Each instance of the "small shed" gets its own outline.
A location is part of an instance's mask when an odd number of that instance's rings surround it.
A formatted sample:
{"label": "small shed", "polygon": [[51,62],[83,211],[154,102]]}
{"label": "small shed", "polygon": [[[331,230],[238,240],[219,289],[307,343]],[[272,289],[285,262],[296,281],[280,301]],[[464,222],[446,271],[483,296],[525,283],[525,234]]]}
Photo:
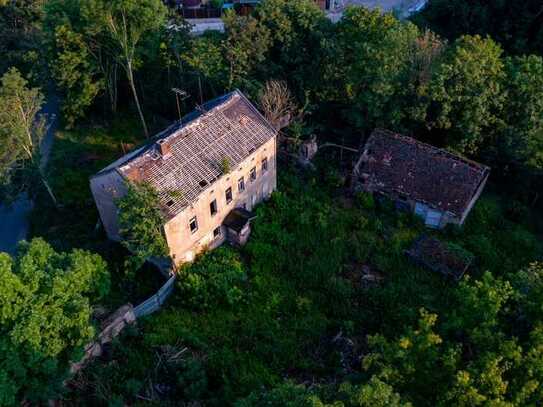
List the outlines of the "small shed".
{"label": "small shed", "polygon": [[363,151],[353,170],[353,189],[383,195],[396,202],[397,207],[410,211],[421,217],[429,228],[442,228],[449,224],[462,225],[484,189],[491,169],[483,165],[411,138],[382,129],[376,129],[365,144]]}
{"label": "small shed", "polygon": [[412,246],[405,254],[414,262],[433,271],[438,272],[457,281],[461,279],[472,263],[474,259],[474,255],[458,245],[448,242],[444,242],[434,237],[423,235],[416,240]]}
{"label": "small shed", "polygon": [[243,208],[235,208],[228,214],[223,223],[227,230],[227,238],[230,243],[236,246],[241,246],[245,245],[249,237],[251,229],[250,228],[250,221],[256,217],[252,212],[250,212]]}

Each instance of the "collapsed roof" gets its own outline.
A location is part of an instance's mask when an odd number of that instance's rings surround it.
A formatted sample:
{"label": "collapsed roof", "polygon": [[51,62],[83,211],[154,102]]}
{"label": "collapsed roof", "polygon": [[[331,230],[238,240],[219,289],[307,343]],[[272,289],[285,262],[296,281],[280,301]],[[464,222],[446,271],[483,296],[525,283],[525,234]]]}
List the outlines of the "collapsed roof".
{"label": "collapsed roof", "polygon": [[358,170],[358,174],[377,191],[403,196],[408,199],[427,204],[434,208],[461,216],[466,210],[481,184],[489,174],[489,168],[485,166],[408,137],[385,130],[377,129],[372,134],[366,143],[361,166]]}
{"label": "collapsed roof", "polygon": [[253,152],[275,136],[276,131],[240,91],[236,90],[230,93],[206,103],[156,136],[151,143],[119,159],[99,173],[116,170],[126,179],[136,182],[147,182],[157,190],[162,208],[167,218],[171,219],[187,206],[196,201],[199,195],[223,175],[225,162],[233,169]]}

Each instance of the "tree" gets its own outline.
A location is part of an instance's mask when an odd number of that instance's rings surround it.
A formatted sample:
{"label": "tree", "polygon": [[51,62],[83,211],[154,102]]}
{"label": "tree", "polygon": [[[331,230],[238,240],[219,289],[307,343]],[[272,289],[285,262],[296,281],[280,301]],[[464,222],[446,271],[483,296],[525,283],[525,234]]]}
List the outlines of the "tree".
{"label": "tree", "polygon": [[504,65],[501,58],[502,50],[498,44],[488,38],[484,39],[478,36],[464,36],[457,40],[443,63],[439,67],[430,87],[430,94],[431,102],[437,111],[436,116],[430,126],[445,130],[447,135],[445,142],[447,146],[463,154],[476,154],[490,135],[495,134],[495,129],[501,125],[501,117],[504,101],[505,93],[502,85],[504,77]]}
{"label": "tree", "polygon": [[269,36],[269,31],[255,18],[251,16],[242,17],[238,16],[233,12],[227,12],[223,18],[227,37],[223,45],[225,58],[229,67],[229,72],[227,90],[243,86],[252,86],[249,75],[259,64],[263,62],[270,43]]}
{"label": "tree", "polygon": [[543,53],[543,9],[539,0],[529,0],[512,2],[504,0],[487,1],[483,0],[430,0],[426,6],[419,14],[414,16],[412,20],[421,26],[424,26],[449,39],[453,40],[465,34],[475,35],[490,36],[498,42],[509,52],[517,54]]}
{"label": "tree", "polygon": [[416,405],[423,404],[440,394],[447,388],[447,380],[455,371],[460,355],[459,350],[456,346],[444,343],[444,339],[434,331],[438,316],[421,309],[417,328],[410,328],[396,340],[390,341],[380,335],[371,336],[367,340],[372,351],[363,358],[363,368],[371,373],[380,380],[390,385],[402,394],[409,394]]}
{"label": "tree", "polygon": [[505,128],[499,140],[501,147],[501,153],[507,163],[511,163],[532,170],[543,170],[543,58],[535,55],[507,58],[505,62],[507,93],[504,112]]}
{"label": "tree", "polygon": [[165,25],[167,10],[163,2],[159,0],[140,1],[136,0],[115,0],[111,1],[101,0],[86,1],[86,11],[89,16],[96,18],[98,22],[105,27],[114,47],[112,51],[120,66],[124,69],[139,115],[145,135],[149,137],[149,133],[137,91],[134,73],[138,67],[142,44],[146,41],[146,36],[156,35],[159,29]]}
{"label": "tree", "polygon": [[93,338],[95,331],[91,321],[92,309],[91,304],[101,299],[109,291],[109,277],[106,264],[100,256],[81,250],[74,250],[69,253],[58,253],[42,239],[34,239],[30,243],[22,242],[14,259],[4,253],[0,254],[0,405],[12,405],[25,399],[33,401],[51,399],[60,392],[63,380],[67,377],[70,361],[78,360],[82,353],[83,346]]}
{"label": "tree", "polygon": [[132,254],[129,261],[133,268],[137,269],[148,259],[152,257],[163,257],[168,255],[169,251],[163,231],[164,222],[164,218],[160,208],[159,199],[157,192],[152,186],[144,183],[127,183],[127,193],[116,202],[119,210],[119,222],[120,234],[123,240],[122,243]]}
{"label": "tree", "polygon": [[44,77],[44,69],[43,64],[38,63],[43,52],[41,31],[40,26],[43,16],[44,1],[40,0],[6,0],[4,5],[0,3],[0,55],[2,55],[2,60],[0,60],[0,76],[4,74],[11,67],[16,66],[33,83],[41,83]]}
{"label": "tree", "polygon": [[334,41],[329,39],[336,37],[333,26],[324,13],[313,0],[300,0],[296,1],[280,0],[269,0],[259,3],[255,11],[255,17],[269,32],[270,42],[266,62],[258,67],[258,76],[265,79],[272,78],[287,80],[296,99],[302,100],[315,94],[323,88],[327,88],[330,79],[323,74],[324,70],[328,65],[323,63],[327,53],[327,45]]}
{"label": "tree", "polygon": [[355,407],[411,407],[411,403],[407,402],[403,402],[400,395],[394,391],[393,387],[373,376],[367,383],[355,386],[349,383],[345,383],[340,386],[339,392],[344,394],[348,401],[345,405]]}
{"label": "tree", "polygon": [[27,190],[33,191],[36,179],[44,185],[55,205],[57,202],[52,190],[47,181],[41,164],[40,145],[46,130],[46,124],[43,116],[38,115],[43,103],[44,98],[39,89],[27,87],[27,82],[21,75],[17,69],[12,68],[1,78],[0,97],[0,154],[0,184],[6,194],[13,199],[21,192]]}
{"label": "tree", "polygon": [[67,122],[69,127],[72,127],[77,119],[81,118],[86,110],[92,103],[100,91],[103,87],[103,81],[97,78],[98,71],[90,55],[89,50],[83,35],[72,31],[68,25],[56,26],[55,35],[55,44],[57,56],[55,61],[51,67],[58,86],[65,91],[66,96],[63,105],[63,117]]}
{"label": "tree", "polygon": [[348,8],[338,26],[338,49],[339,54],[337,63],[343,71],[341,84],[344,98],[348,101],[347,118],[357,127],[370,130],[376,126],[394,127],[401,121],[404,115],[398,103],[398,96],[404,87],[404,79],[410,67],[411,50],[419,36],[417,28],[413,24],[399,22],[392,14],[383,14],[378,10],[370,10],[363,8]]}
{"label": "tree", "polygon": [[266,82],[264,89],[261,91],[259,99],[259,105],[268,121],[278,129],[289,123],[295,112],[296,108],[296,104],[293,98],[286,82],[271,80]]}

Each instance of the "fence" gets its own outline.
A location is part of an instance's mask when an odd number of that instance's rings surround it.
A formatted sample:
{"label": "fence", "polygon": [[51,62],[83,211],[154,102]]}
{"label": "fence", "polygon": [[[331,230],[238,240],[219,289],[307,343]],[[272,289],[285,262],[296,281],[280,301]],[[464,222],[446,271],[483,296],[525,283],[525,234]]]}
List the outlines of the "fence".
{"label": "fence", "polygon": [[162,306],[173,290],[174,286],[175,278],[175,274],[159,289],[157,293],[145,301],[134,308],[134,313],[136,318],[139,318],[143,316],[148,315],[158,310]]}
{"label": "fence", "polygon": [[126,326],[135,322],[139,318],[157,311],[164,303],[174,289],[175,275],[172,275],[168,280],[158,291],[156,294],[134,308],[130,304],[126,304],[120,307],[103,322],[101,327],[102,329],[96,340],[88,344],[84,350],[84,356],[77,362],[72,362],[70,370],[73,375],[83,368],[89,360],[99,356],[103,353],[104,346],[113,340]]}

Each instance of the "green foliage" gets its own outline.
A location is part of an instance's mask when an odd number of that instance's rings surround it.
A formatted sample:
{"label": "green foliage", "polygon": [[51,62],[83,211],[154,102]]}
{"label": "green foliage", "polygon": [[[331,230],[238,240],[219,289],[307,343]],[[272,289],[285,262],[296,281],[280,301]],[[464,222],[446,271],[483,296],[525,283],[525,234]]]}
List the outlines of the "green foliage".
{"label": "green foliage", "polygon": [[232,11],[227,11],[223,19],[225,26],[227,37],[224,43],[224,51],[225,59],[229,67],[229,72],[227,88],[229,90],[239,87],[246,86],[253,86],[246,81],[250,74],[259,64],[263,62],[270,42],[269,35],[269,31],[258,20],[251,16],[243,17],[239,17]]}
{"label": "green foliage", "polygon": [[219,167],[221,171],[222,174],[226,174],[230,173],[231,169],[232,166],[229,158],[227,157],[225,157],[221,159],[219,163]]}
{"label": "green foliage", "polygon": [[0,97],[0,194],[4,199],[11,200],[16,198],[21,191],[28,191],[34,196],[40,183],[45,186],[54,202],[56,201],[43,172],[40,153],[41,143],[46,130],[44,117],[38,114],[43,104],[44,98],[39,88],[28,88],[28,82],[24,79],[16,68],[12,68],[1,77]]}
{"label": "green foliage", "polygon": [[181,290],[183,301],[192,308],[201,309],[207,309],[220,305],[233,306],[241,300],[243,293],[242,288],[243,284],[246,279],[246,274],[238,254],[234,250],[226,248],[220,248],[212,252],[204,254],[199,261],[184,268],[179,272],[179,281],[178,285]]}
{"label": "green foliage", "polygon": [[375,206],[375,204],[373,194],[365,192],[361,192],[357,194],[357,202],[363,210],[373,210]]}
{"label": "green foliage", "polygon": [[348,115],[348,120],[352,121],[354,125],[368,129],[378,126],[394,126],[399,124],[403,114],[399,108],[396,98],[403,87],[403,78],[406,74],[409,67],[410,51],[419,35],[417,28],[412,24],[400,22],[390,14],[383,14],[378,10],[371,11],[364,8],[353,7],[347,10],[338,27],[338,46],[341,50],[339,66],[344,70],[343,94],[351,104]]}
{"label": "green foliage", "polygon": [[430,98],[440,107],[434,125],[443,129],[448,129],[447,145],[461,153],[468,154],[475,154],[488,136],[500,123],[501,112],[504,102],[504,95],[502,87],[502,82],[504,78],[504,67],[501,58],[502,50],[495,42],[487,38],[465,36],[456,41],[445,61],[439,68],[430,88]]}
{"label": "green foliage", "polygon": [[142,266],[147,259],[154,257],[164,257],[168,255],[169,251],[163,230],[164,222],[164,218],[160,208],[160,204],[158,195],[155,189],[147,184],[126,182],[127,193],[116,201],[119,212],[119,218],[118,218],[120,234],[123,240],[122,243],[133,255],[129,260],[131,268],[135,270]]}
{"label": "green foliage", "polygon": [[67,375],[70,360],[77,360],[84,345],[91,340],[95,332],[91,322],[92,309],[90,304],[100,300],[109,291],[109,276],[105,262],[98,256],[85,251],[75,250],[70,253],[57,253],[43,240],[35,239],[28,243],[21,243],[16,258],[11,258],[6,254],[0,254],[1,291],[0,306],[0,372],[0,395],[0,403],[9,405],[26,398],[32,400],[46,400],[53,397],[61,388],[62,381]]}
{"label": "green foliage", "polygon": [[43,17],[44,2],[40,0],[12,0],[0,2],[0,54],[3,58],[0,62],[0,77],[12,67],[17,67],[23,74],[35,86],[46,80],[44,67],[41,63],[44,57],[40,27]]}
{"label": "green foliage", "polygon": [[54,37],[56,55],[55,63],[51,68],[57,84],[65,93],[65,100],[62,106],[63,114],[64,119],[69,127],[73,127],[77,119],[82,118],[96,97],[103,87],[103,80],[97,79],[98,74],[98,70],[90,54],[87,44],[83,35],[76,32],[72,31],[68,25],[61,25],[56,27]]}
{"label": "green foliage", "polygon": [[508,90],[506,102],[506,112],[505,116],[506,126],[500,139],[500,152],[506,161],[517,165],[539,170],[543,169],[543,57],[532,55],[505,59],[505,66],[507,77]]}
{"label": "green foliage", "polygon": [[528,0],[520,2],[498,1],[489,2],[482,0],[430,0],[425,8],[412,19],[418,24],[427,26],[444,37],[452,39],[468,34],[489,35],[500,43],[508,51],[518,54],[541,53],[543,49],[543,31],[541,22],[540,5],[539,0]]}

